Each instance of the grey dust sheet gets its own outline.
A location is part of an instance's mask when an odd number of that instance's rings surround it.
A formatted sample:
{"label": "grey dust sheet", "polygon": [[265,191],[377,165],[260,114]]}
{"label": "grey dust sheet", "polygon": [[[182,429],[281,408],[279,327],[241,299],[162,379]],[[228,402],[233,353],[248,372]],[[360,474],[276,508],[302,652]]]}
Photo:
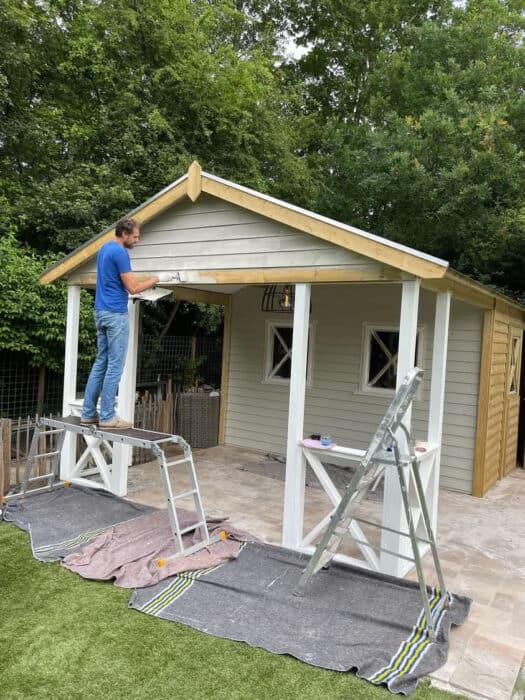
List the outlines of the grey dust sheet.
{"label": "grey dust sheet", "polygon": [[152,511],[151,507],[130,502],[103,490],[90,489],[78,486],[57,488],[37,494],[10,500],[4,508],[2,516],[5,521],[12,522],[29,533],[34,558],[44,562],[56,561],[78,550],[102,533],[116,525],[144,515]]}
{"label": "grey dust sheet", "polygon": [[431,603],[438,633],[434,643],[428,637],[419,589],[416,583],[336,564],[314,576],[304,598],[292,595],[306,563],[304,556],[278,547],[256,543],[246,543],[236,560],[205,570],[180,574],[151,587],[136,590],[130,600],[130,608],[158,617],[182,623],[212,635],[245,642],[278,654],[287,654],[313,665],[339,671],[357,670],[357,675],[376,684],[386,684],[391,691],[408,694],[414,690],[419,679],[443,665],[447,659],[449,630],[452,624],[461,624],[468,616],[471,599],[450,594],[451,604],[447,610],[438,605],[439,596],[432,590]]}

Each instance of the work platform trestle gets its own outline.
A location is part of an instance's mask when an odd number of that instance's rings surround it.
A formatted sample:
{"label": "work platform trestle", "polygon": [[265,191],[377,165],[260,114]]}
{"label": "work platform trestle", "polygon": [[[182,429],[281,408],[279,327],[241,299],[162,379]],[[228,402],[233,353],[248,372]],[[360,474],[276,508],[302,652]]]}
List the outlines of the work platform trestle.
{"label": "work platform trestle", "polygon": [[[57,418],[44,417],[39,419],[36,424],[20,493],[14,494],[8,498],[30,495],[52,488],[57,485],[70,483],[92,487],[109,488],[109,472],[112,466],[106,462],[101,450],[103,444],[111,454],[111,444],[118,443],[151,450],[159,464],[169,519],[176,546],[176,556],[187,555],[197,551],[224,537],[224,535],[210,536],[203,507],[190,445],[180,436],[134,428],[121,430],[101,429],[96,425],[82,425],[79,417],[69,416]],[[68,473],[68,479],[61,481],[59,476],[61,452],[66,432],[72,432],[83,436],[87,445],[86,449]],[[187,497],[192,497],[198,522],[181,529],[177,510],[176,502]],[[169,472],[170,468],[185,465],[190,488],[174,493]],[[96,482],[80,476],[91,456],[94,461],[103,483]],[[200,531],[200,541],[188,547],[184,547],[183,538],[185,534],[196,530]],[[183,449],[183,457],[179,454],[171,461],[167,461],[165,450],[170,445],[175,445]],[[35,468],[43,458],[50,461],[50,470],[44,474],[34,473]],[[54,435],[56,442],[52,449],[47,449],[45,437]],[[44,487],[27,490],[30,483],[48,481]]]}

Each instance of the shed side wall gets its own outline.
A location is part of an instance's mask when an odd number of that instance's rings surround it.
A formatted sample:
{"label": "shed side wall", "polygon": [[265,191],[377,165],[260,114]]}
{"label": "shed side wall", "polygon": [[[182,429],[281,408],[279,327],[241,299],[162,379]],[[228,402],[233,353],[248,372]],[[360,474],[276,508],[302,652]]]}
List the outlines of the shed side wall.
{"label": "shed side wall", "polygon": [[[315,326],[315,340],[313,350],[313,379],[306,391],[305,434],[328,431],[339,444],[365,448],[391,398],[360,393],[361,363],[364,323],[399,325],[400,285],[381,285],[313,286],[311,319]],[[288,387],[263,382],[265,361],[266,319],[283,320],[283,315],[270,315],[259,312],[262,288],[249,288],[233,296],[231,358],[227,413],[226,444],[255,448],[280,455],[285,454],[288,399]],[[477,308],[453,301],[451,314],[442,456],[441,485],[461,492],[471,493],[479,373],[482,315]],[[421,392],[413,413],[413,422],[418,439],[426,439],[435,296],[423,290],[421,297],[419,325],[423,328],[423,365],[427,370]]]}

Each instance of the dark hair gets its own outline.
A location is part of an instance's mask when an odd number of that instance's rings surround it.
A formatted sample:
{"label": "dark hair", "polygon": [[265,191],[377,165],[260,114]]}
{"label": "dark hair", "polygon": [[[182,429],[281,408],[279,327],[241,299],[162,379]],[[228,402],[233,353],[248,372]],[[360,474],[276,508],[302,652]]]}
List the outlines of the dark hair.
{"label": "dark hair", "polygon": [[135,228],[140,229],[139,223],[134,219],[129,217],[125,217],[118,221],[115,228],[115,235],[120,238],[124,233],[131,234]]}

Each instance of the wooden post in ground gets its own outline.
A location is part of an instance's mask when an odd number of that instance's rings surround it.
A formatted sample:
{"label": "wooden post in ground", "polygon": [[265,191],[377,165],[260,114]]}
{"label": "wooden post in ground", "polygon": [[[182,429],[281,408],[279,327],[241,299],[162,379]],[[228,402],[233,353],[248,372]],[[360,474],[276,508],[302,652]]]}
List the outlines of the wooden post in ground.
{"label": "wooden post in ground", "polygon": [[10,476],[11,468],[11,419],[0,419],[0,498],[7,494],[9,489],[11,480]]}
{"label": "wooden post in ground", "polygon": [[439,445],[433,464],[431,473],[427,478],[427,501],[432,527],[436,532],[438,510],[440,465],[445,397],[445,388],[451,297],[451,292],[447,291],[436,295],[433,350],[432,358],[431,381],[429,402],[428,433],[427,439],[429,443]]}

